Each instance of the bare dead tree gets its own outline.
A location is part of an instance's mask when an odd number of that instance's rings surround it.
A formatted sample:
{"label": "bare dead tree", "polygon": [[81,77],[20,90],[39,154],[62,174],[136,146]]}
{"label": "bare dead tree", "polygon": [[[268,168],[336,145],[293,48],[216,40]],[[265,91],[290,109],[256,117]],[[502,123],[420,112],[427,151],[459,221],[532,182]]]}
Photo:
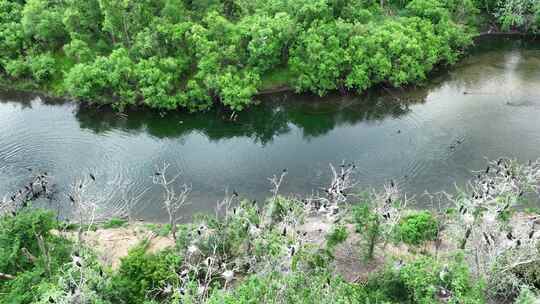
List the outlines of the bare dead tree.
{"label": "bare dead tree", "polygon": [[387,223],[391,226],[395,226],[400,220],[403,212],[407,207],[412,199],[405,194],[400,191],[399,186],[392,181],[383,185],[383,189],[380,191],[374,191],[372,192],[374,208],[375,212]]}
{"label": "bare dead tree", "polygon": [[[529,264],[540,263],[540,258],[537,251],[540,235],[535,228],[540,222],[538,216],[518,215],[512,215],[512,209],[517,206],[526,195],[531,193],[538,194],[538,188],[540,184],[540,163],[531,161],[527,164],[521,164],[514,160],[501,158],[488,164],[485,170],[475,173],[475,179],[470,182],[465,189],[458,189],[459,194],[455,196],[445,195],[455,207],[456,213],[451,225],[447,229],[448,234],[459,242],[459,247],[466,252],[473,270],[478,277],[487,279],[494,293],[499,289],[506,290],[503,294],[512,294],[507,290],[508,286],[499,286],[503,282],[507,283],[502,278],[518,267]],[[514,293],[520,286],[515,286]]]}
{"label": "bare dead tree", "polygon": [[323,190],[323,194],[318,192],[303,200],[306,211],[316,212],[318,216],[326,216],[330,222],[335,222],[339,220],[340,205],[341,205],[349,200],[350,196],[354,195],[351,190],[353,190],[357,184],[355,177],[356,165],[352,164],[345,164],[344,162],[336,169],[335,165],[330,164],[331,178],[329,185],[320,189]]}
{"label": "bare dead tree", "polygon": [[272,196],[272,201],[275,202],[278,196],[281,185],[282,184],[284,179],[287,174],[287,170],[285,168],[280,175],[279,178],[277,175],[273,175],[269,180],[271,182],[272,186],[271,190],[269,191],[272,193],[273,197]]}
{"label": "bare dead tree", "polygon": [[354,173],[355,173],[356,167],[354,164],[348,164],[342,163],[338,170],[330,163],[330,167],[332,174],[332,179],[329,187],[325,191],[327,195],[328,199],[330,203],[339,204],[343,203],[347,201],[347,196],[349,191],[354,188],[357,184]]}
{"label": "bare dead tree", "polygon": [[[161,187],[163,191],[163,206],[168,215],[169,221],[171,228],[172,235],[176,243],[176,233],[178,220],[181,218],[180,211],[188,202],[189,195],[192,189],[191,185],[186,184],[176,185],[177,180],[181,176],[180,172],[170,178],[167,171],[171,165],[165,162],[161,167],[159,167],[152,178],[154,184]],[[179,190],[174,189],[178,186]]]}
{"label": "bare dead tree", "polygon": [[99,202],[90,195],[89,196],[88,190],[90,182],[86,179],[78,179],[73,183],[71,184],[69,194],[67,195],[71,204],[73,215],[76,219],[78,223],[78,230],[77,239],[80,246],[83,241],[83,231],[85,226],[88,225],[88,230],[92,226],[95,220]]}
{"label": "bare dead tree", "polygon": [[42,303],[71,303],[84,304],[95,303],[99,296],[93,289],[92,285],[104,279],[103,271],[99,267],[97,268],[89,266],[87,262],[86,248],[81,248],[81,251],[74,251],[71,256],[71,261],[68,267],[62,271],[62,275],[59,278],[58,285],[62,287],[63,292],[50,295],[45,294],[45,298]]}
{"label": "bare dead tree", "polygon": [[111,192],[96,191],[95,175],[91,174],[86,177],[76,179],[70,186],[67,196],[72,208],[72,214],[78,225],[78,234],[77,239],[80,244],[83,242],[83,234],[86,227],[88,232],[96,223],[104,221],[111,218],[129,218],[132,210],[139,201],[146,190],[133,195],[127,190],[125,185],[114,185]]}

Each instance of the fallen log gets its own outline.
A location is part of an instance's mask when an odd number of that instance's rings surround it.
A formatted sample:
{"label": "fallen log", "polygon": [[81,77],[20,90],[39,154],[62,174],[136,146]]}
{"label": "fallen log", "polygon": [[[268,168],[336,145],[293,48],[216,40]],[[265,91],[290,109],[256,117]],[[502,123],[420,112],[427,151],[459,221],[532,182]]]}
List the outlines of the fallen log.
{"label": "fallen log", "polygon": [[10,274],[0,273],[0,280],[11,280],[15,279],[15,276],[9,275]]}

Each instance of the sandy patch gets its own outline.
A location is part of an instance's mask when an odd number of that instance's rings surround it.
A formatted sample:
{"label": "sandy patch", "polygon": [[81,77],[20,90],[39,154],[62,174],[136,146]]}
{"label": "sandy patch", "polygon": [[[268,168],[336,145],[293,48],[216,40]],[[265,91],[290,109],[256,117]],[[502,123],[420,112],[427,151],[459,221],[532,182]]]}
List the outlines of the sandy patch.
{"label": "sandy patch", "polygon": [[[127,225],[129,226],[119,228],[101,229],[85,232],[83,238],[87,246],[95,250],[101,262],[106,265],[110,265],[115,270],[120,264],[120,259],[128,255],[130,249],[144,241],[149,240],[148,252],[154,253],[170,247],[174,246],[174,240],[169,237],[156,236],[153,232],[142,226],[138,225]],[[67,238],[76,238],[76,232],[67,232]]]}

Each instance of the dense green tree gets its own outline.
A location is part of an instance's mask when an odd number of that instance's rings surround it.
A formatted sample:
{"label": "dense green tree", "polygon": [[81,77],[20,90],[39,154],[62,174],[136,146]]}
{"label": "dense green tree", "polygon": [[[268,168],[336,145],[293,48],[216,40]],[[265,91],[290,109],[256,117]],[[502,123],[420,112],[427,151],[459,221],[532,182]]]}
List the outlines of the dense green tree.
{"label": "dense green tree", "polygon": [[535,31],[540,23],[540,6],[531,0],[384,0],[144,0],[84,0],[0,0],[0,72],[14,80],[34,81],[37,86],[67,93],[81,100],[113,104],[119,108],[136,104],[165,109],[185,108],[191,111],[208,109],[213,103],[220,103],[235,111],[246,109],[261,87],[272,87],[275,78],[279,85],[293,86],[299,91],[309,91],[322,95],[332,90],[347,88],[362,91],[380,83],[396,86],[423,80],[435,65],[455,62],[465,47],[470,44],[479,10],[493,14],[504,28]]}
{"label": "dense green tree", "polygon": [[241,30],[245,35],[244,39],[248,39],[247,46],[247,64],[257,69],[262,72],[264,72],[279,65],[284,64],[283,56],[287,51],[297,31],[296,25],[291,17],[286,13],[278,13],[272,17],[265,15],[255,15],[244,18],[240,23]]}
{"label": "dense green tree", "polygon": [[98,0],[88,0],[84,1],[76,0],[65,0],[65,8],[63,18],[63,23],[67,32],[69,33],[72,39],[77,39],[82,40],[89,44],[93,43],[97,40],[102,39],[103,35],[101,31],[103,24],[103,17]]}
{"label": "dense green tree", "polygon": [[26,3],[22,12],[22,17],[21,22],[25,34],[36,40],[40,43],[54,49],[60,47],[66,40],[66,32],[63,23],[63,13],[64,7],[55,1],[43,0],[29,0]]}
{"label": "dense green tree", "polygon": [[92,50],[86,42],[82,40],[76,39],[72,39],[69,44],[64,45],[64,51],[67,56],[77,62],[88,62],[94,58],[94,54]]}
{"label": "dense green tree", "polygon": [[91,63],[81,63],[72,68],[66,77],[66,86],[68,90],[72,95],[82,99],[97,101],[106,101],[109,97],[118,101],[114,104],[121,108],[134,103],[136,98],[136,92],[134,91],[135,77],[135,64],[129,57],[126,49],[121,48],[112,52],[111,56],[105,57],[101,56]]}
{"label": "dense green tree", "polygon": [[23,8],[22,4],[14,1],[6,0],[0,0],[0,66],[2,66],[4,60],[18,56],[22,51],[24,47],[24,31],[21,23],[19,22],[21,18]]}
{"label": "dense green tree", "polygon": [[349,55],[347,51],[347,43],[352,30],[352,25],[341,21],[335,21],[328,23],[315,23],[306,31],[299,36],[297,43],[291,51],[289,63],[293,73],[298,77],[295,81],[295,86],[298,91],[305,91],[309,90],[317,92],[320,95],[324,95],[327,91],[337,89],[343,86],[342,81],[345,72],[349,65]]}

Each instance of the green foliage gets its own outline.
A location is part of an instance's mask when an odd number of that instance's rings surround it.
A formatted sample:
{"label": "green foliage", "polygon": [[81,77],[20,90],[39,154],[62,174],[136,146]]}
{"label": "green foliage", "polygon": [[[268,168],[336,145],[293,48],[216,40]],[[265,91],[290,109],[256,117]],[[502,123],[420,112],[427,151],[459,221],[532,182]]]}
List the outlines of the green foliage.
{"label": "green foliage", "polygon": [[387,302],[398,303],[412,303],[423,304],[438,303],[437,299],[443,289],[450,296],[446,303],[459,303],[480,304],[485,303],[483,292],[483,286],[482,282],[475,281],[471,276],[467,266],[465,266],[462,257],[457,256],[448,263],[443,265],[435,259],[427,257],[423,257],[406,263],[398,269],[394,268],[388,268],[371,276],[366,285],[367,290],[377,290],[379,295]]}
{"label": "green foliage", "polygon": [[327,91],[337,89],[342,86],[343,75],[346,70],[348,64],[347,43],[352,30],[351,25],[340,20],[323,24],[315,24],[300,35],[295,46],[291,51],[289,64],[292,71],[297,77],[295,86],[298,91],[304,91],[309,90],[314,91],[323,96]]}
{"label": "green foliage", "polygon": [[64,52],[69,58],[73,59],[77,62],[87,62],[93,59],[94,55],[88,44],[84,40],[74,39],[68,44],[64,45]]}
{"label": "green foliage", "polygon": [[441,265],[431,258],[425,258],[421,258],[411,263],[408,263],[399,270],[399,278],[404,285],[414,303],[423,304],[433,303],[438,292],[441,287],[446,289],[452,293],[450,303],[486,303],[482,294],[482,284],[475,282],[471,277],[467,267],[463,265],[463,259],[458,257],[451,265]]}
{"label": "green foliage", "polygon": [[33,79],[40,83],[42,83],[52,79],[53,76],[56,72],[56,67],[55,60],[50,53],[44,53],[37,56],[30,58],[29,64]]}
{"label": "green foliage", "polygon": [[53,51],[60,46],[61,46],[66,39],[66,32],[62,21],[63,17],[63,11],[64,7],[55,1],[41,0],[30,0],[25,3],[22,13],[21,24],[26,35],[37,41],[47,47],[52,48],[47,51]]}
{"label": "green foliage", "polygon": [[103,224],[103,228],[108,229],[115,228],[119,228],[124,226],[127,224],[127,220],[123,219],[116,218],[112,218]]}
{"label": "green foliage", "polygon": [[[141,1],[91,0],[87,1],[69,0],[60,1],[42,0],[16,1],[0,0],[0,70],[15,80],[31,80],[39,87],[62,94],[66,93],[82,101],[100,103],[110,103],[120,110],[130,105],[141,104],[149,107],[169,110],[183,108],[192,111],[203,111],[217,102],[234,111],[240,111],[250,106],[259,90],[273,84],[264,78],[279,71],[287,71],[287,76],[277,84],[294,87],[298,91],[309,91],[322,95],[332,90],[352,89],[361,91],[380,84],[398,86],[423,80],[436,64],[455,62],[463,48],[471,43],[471,20],[478,11],[473,1],[439,0],[388,1],[387,7],[381,7],[377,1],[349,0],[301,0],[297,1],[275,0],[206,0],[202,1],[174,0]],[[526,14],[538,16],[537,10],[529,5]],[[514,25],[519,21],[503,21]],[[508,12],[501,16],[514,16]]]}
{"label": "green foliage", "polygon": [[338,245],[346,241],[347,238],[349,234],[346,227],[341,225],[337,226],[334,226],[332,230],[330,232],[326,237],[326,246],[329,251],[331,251]]}
{"label": "green foliage", "polygon": [[[463,265],[463,260],[458,257],[448,265],[443,265],[430,258],[423,258],[409,263],[398,270],[393,270],[389,268],[370,277],[365,285],[359,285],[348,283],[331,275],[327,270],[318,270],[303,272],[297,271],[287,274],[271,273],[267,275],[253,275],[247,278],[231,292],[216,290],[212,295],[207,303],[353,303],[409,303],[426,304],[437,303],[437,298],[440,290],[446,289],[450,295],[448,303],[456,303],[481,304],[485,302],[482,292],[482,284],[474,281],[471,277],[467,267]],[[445,276],[439,275],[444,270]]]}
{"label": "green foliage", "polygon": [[[4,216],[0,218],[0,272],[15,276],[15,280],[0,280],[0,297],[3,303],[34,303],[35,298],[39,295],[38,286],[52,280],[59,271],[62,265],[68,261],[71,250],[71,244],[66,240],[51,234],[51,229],[57,228],[54,213],[40,210],[24,210],[15,216]],[[42,239],[45,246],[46,254],[40,246],[38,239]],[[35,257],[33,261],[29,256]]]}
{"label": "green foliage", "polygon": [[112,98],[119,101],[115,105],[122,108],[135,102],[136,95],[132,87],[135,75],[134,70],[135,66],[133,62],[129,57],[126,49],[121,48],[112,52],[110,56],[106,57],[98,57],[93,63],[80,63],[74,66],[65,77],[66,85],[67,89],[72,95],[85,100],[102,101]]}
{"label": "green foliage", "polygon": [[524,0],[510,0],[508,1],[499,1],[497,4],[497,8],[495,12],[495,16],[500,23],[503,30],[507,31],[513,29],[524,28],[528,31],[531,27],[538,28],[537,20],[534,20],[534,16],[538,14],[539,6],[538,1]]}
{"label": "green foliage", "polygon": [[419,211],[406,216],[399,223],[396,227],[396,239],[410,245],[420,245],[427,241],[431,241],[436,239],[438,235],[438,220],[428,211]]}
{"label": "green foliage", "polygon": [[449,12],[441,1],[437,0],[412,0],[407,4],[406,9],[413,15],[430,19],[433,23],[437,23],[441,21],[449,18]]}
{"label": "green foliage", "polygon": [[514,303],[517,304],[533,304],[537,303],[540,299],[536,293],[530,288],[526,286],[522,287],[519,295],[516,299]]}
{"label": "green foliage", "polygon": [[65,264],[57,277],[49,282],[42,283],[36,288],[39,294],[38,299],[32,303],[44,304],[57,303],[73,303],[78,301],[81,294],[85,295],[83,303],[100,304],[113,304],[107,300],[108,290],[111,282],[108,272],[106,272],[93,252],[83,247],[81,251],[77,251],[82,267],[74,263]]}
{"label": "green foliage", "polygon": [[374,253],[375,247],[380,240],[381,242],[382,236],[381,220],[379,217],[367,204],[358,204],[353,207],[352,212],[352,218],[354,223],[356,227],[356,231],[360,233],[363,237],[365,250],[364,249],[364,254],[365,258],[370,259],[374,258]]}
{"label": "green foliage", "polygon": [[176,284],[178,279],[176,272],[179,268],[182,262],[182,257],[171,250],[162,251],[156,254],[147,253],[147,244],[143,244],[130,250],[128,256],[122,259],[120,269],[111,277],[111,284],[108,293],[112,303],[144,303],[146,299],[150,299],[157,295],[157,290],[164,287],[168,284]]}
{"label": "green foliage", "polygon": [[254,275],[249,277],[239,286],[230,292],[220,290],[213,293],[207,303],[211,304],[254,303],[325,303],[329,304],[334,303],[367,303],[370,298],[369,292],[357,285],[348,283],[338,278],[333,277],[330,273],[318,271],[311,273],[296,272],[288,275],[273,273],[267,276]]}
{"label": "green foliage", "polygon": [[30,67],[27,62],[23,59],[21,58],[16,58],[18,59],[9,60],[5,62],[4,68],[7,74],[12,77],[15,78],[25,78],[30,76],[31,74]]}

